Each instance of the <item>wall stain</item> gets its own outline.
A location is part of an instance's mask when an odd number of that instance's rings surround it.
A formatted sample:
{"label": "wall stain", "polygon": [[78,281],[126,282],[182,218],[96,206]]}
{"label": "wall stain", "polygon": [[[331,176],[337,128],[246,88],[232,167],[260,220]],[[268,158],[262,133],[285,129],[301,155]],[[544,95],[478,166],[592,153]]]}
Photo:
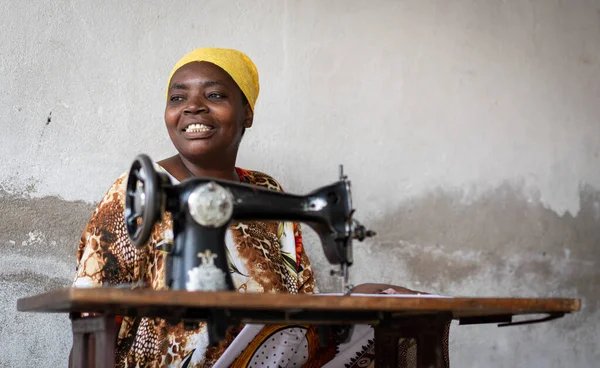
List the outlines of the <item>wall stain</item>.
{"label": "wall stain", "polygon": [[48,292],[59,288],[68,287],[70,283],[69,281],[59,277],[47,277],[46,275],[42,275],[26,270],[20,271],[22,272],[9,274],[0,273],[0,284],[4,283],[21,284],[25,287],[33,285],[41,285],[42,292]]}
{"label": "wall stain", "polygon": [[[473,292],[471,288],[479,282],[486,282],[486,295],[507,295],[533,292],[537,296],[557,296],[580,297],[585,300],[585,308],[592,312],[598,309],[600,302],[600,219],[598,212],[600,200],[600,191],[588,185],[580,188],[580,211],[576,217],[567,214],[560,216],[540,203],[531,201],[524,197],[521,190],[508,185],[503,185],[472,203],[468,204],[461,203],[458,193],[440,191],[403,203],[396,211],[391,212],[369,224],[378,234],[370,243],[370,255],[382,254],[386,256],[373,256],[372,264],[380,264],[393,259],[404,267],[409,278],[421,285],[440,287],[439,292],[458,291],[463,295]],[[505,287],[515,287],[507,291]],[[361,263],[370,262],[363,259]]]}
{"label": "wall stain", "polygon": [[51,110],[48,116],[46,121],[46,125],[49,125],[51,121],[52,112]]}
{"label": "wall stain", "polygon": [[[6,250],[9,246],[12,251],[24,254],[37,255],[51,250],[58,257],[64,259],[72,259],[74,263],[78,241],[84,228],[91,216],[95,207],[94,205],[81,201],[67,201],[57,197],[30,198],[7,193],[0,190],[0,211],[3,215],[0,224],[0,250]],[[50,242],[54,242],[55,246],[50,247],[49,244],[33,244],[22,248],[21,243],[30,241],[30,234],[35,232],[41,234]]]}

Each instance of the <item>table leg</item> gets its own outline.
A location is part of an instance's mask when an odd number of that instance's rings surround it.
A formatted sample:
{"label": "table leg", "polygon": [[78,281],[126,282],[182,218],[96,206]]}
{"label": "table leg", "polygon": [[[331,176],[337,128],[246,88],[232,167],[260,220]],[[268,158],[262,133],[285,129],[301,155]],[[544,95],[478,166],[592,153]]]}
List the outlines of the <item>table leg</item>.
{"label": "table leg", "polygon": [[77,333],[73,332],[73,347],[72,349],[70,367],[77,368],[85,368],[88,360],[87,353],[88,353],[87,346],[87,339],[85,334],[81,333]]}
{"label": "table leg", "polygon": [[395,328],[381,324],[375,327],[374,335],[375,339],[375,360],[376,358],[375,367],[378,368],[398,368],[398,344],[401,336]]}
{"label": "table leg", "polygon": [[114,316],[99,316],[74,319],[72,319],[72,326],[74,342],[72,356],[74,368],[94,367],[97,368],[114,368],[115,362],[116,326]]}
{"label": "table leg", "polygon": [[95,346],[95,364],[96,368],[114,368],[115,364],[115,354],[116,332],[116,325],[114,317],[102,320],[104,325],[102,330],[96,332],[95,337],[96,337]]}
{"label": "table leg", "polygon": [[445,368],[449,366],[448,358],[445,354],[445,344],[447,344],[447,339],[448,327],[452,317],[448,314],[443,313],[429,316],[391,318],[383,320],[378,326],[375,326],[375,335],[376,367],[393,368],[398,367],[398,343],[400,338],[414,339],[416,341],[417,357],[417,368]]}
{"label": "table leg", "polygon": [[443,342],[440,334],[436,333],[431,333],[427,331],[419,334],[417,338],[417,368],[446,368],[447,366],[444,358],[443,347]]}

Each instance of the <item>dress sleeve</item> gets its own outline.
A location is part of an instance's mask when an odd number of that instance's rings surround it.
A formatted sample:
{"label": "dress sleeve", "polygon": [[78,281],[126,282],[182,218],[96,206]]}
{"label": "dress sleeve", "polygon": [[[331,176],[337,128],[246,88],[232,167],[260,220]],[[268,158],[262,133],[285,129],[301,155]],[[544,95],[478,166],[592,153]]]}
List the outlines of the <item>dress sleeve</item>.
{"label": "dress sleeve", "polygon": [[139,251],[130,243],[124,223],[124,193],[126,178],[125,173],[115,181],[107,193],[98,205],[83,232],[78,246],[76,275],[72,287],[95,287],[105,285],[112,285],[135,282],[135,260],[139,258]]}

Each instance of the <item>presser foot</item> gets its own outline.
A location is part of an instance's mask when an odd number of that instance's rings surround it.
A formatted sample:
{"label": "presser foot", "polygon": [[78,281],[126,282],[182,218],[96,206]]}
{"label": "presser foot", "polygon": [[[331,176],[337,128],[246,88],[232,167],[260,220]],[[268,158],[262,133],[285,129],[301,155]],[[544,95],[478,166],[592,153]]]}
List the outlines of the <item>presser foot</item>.
{"label": "presser foot", "polygon": [[340,265],[340,269],[338,270],[330,270],[330,275],[333,276],[339,276],[341,279],[341,293],[345,295],[348,295],[354,287],[355,286],[349,283],[349,279],[348,264],[344,263]]}

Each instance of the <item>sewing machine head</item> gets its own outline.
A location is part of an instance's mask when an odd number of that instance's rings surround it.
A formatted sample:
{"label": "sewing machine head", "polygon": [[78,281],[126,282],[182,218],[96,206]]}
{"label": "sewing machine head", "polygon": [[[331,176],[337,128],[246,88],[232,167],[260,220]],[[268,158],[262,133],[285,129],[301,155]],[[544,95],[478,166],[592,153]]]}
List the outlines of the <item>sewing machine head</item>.
{"label": "sewing machine head", "polygon": [[340,273],[346,285],[348,278],[348,267],[353,263],[352,239],[362,240],[375,234],[354,220],[351,198],[350,183],[340,168],[340,180],[305,195],[296,195],[263,189],[245,184],[199,177],[188,179],[174,186],[166,174],[156,171],[149,157],[141,154],[133,163],[129,175],[127,185],[125,218],[127,230],[133,244],[141,248],[148,240],[155,223],[161,219],[165,211],[169,211],[173,220],[174,245],[167,249],[171,262],[167,270],[168,285],[173,289],[198,290],[234,290],[226,258],[225,234],[230,221],[264,220],[297,221],[311,226],[319,235],[326,258],[331,264],[340,265]]}

